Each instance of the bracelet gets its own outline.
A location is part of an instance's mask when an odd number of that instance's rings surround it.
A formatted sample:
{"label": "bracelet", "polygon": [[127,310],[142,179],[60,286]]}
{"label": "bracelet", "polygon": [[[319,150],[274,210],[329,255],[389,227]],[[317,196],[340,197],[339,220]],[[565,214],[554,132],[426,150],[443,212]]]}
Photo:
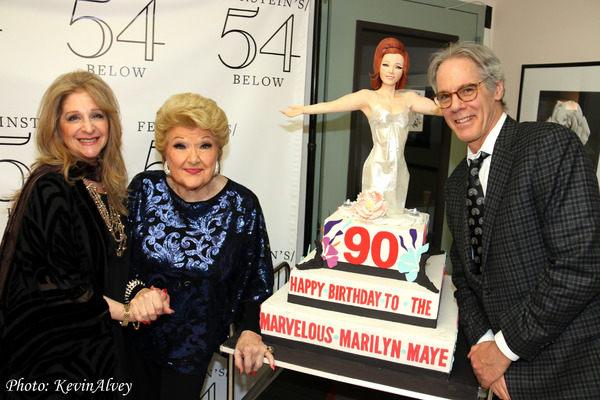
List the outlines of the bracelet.
{"label": "bracelet", "polygon": [[124,327],[128,326],[130,314],[129,315],[130,308],[128,303],[124,304],[124,308],[123,321],[121,322],[121,326]]}
{"label": "bracelet", "polygon": [[145,287],[145,283],[139,279],[135,279],[128,282],[126,286],[124,298],[125,303],[129,303],[130,302],[130,298],[134,289],[138,286],[140,286]]}

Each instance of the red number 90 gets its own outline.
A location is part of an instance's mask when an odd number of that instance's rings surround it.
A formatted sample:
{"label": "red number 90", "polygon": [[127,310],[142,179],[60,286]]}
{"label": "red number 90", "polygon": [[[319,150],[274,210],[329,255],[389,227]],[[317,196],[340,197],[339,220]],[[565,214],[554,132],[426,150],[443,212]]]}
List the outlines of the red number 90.
{"label": "red number 90", "polygon": [[[385,231],[377,232],[371,244],[370,234],[366,228],[354,226],[348,229],[344,236],[344,243],[349,252],[344,252],[344,256],[349,263],[356,264],[363,264],[366,260],[371,249],[371,255],[374,263],[377,267],[386,269],[395,265],[399,252],[398,241],[394,234]],[[389,244],[389,253],[387,259],[382,259],[382,242],[386,240]],[[359,252],[355,257],[351,252]],[[355,238],[359,238],[357,242]]]}

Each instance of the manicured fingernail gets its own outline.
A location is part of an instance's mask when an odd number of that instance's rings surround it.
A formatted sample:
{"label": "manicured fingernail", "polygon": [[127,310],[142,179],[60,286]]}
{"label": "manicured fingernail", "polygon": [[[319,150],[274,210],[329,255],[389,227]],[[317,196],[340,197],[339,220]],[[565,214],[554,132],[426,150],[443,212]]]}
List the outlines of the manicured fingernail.
{"label": "manicured fingernail", "polygon": [[253,375],[256,375],[257,371],[255,371],[254,370]]}
{"label": "manicured fingernail", "polygon": [[275,371],[275,367],[273,364],[271,367],[273,371]]}
{"label": "manicured fingernail", "polygon": [[165,289],[161,290],[165,293],[167,293],[167,289]]}
{"label": "manicured fingernail", "polygon": [[242,369],[239,369],[239,373],[241,376],[242,372]]}

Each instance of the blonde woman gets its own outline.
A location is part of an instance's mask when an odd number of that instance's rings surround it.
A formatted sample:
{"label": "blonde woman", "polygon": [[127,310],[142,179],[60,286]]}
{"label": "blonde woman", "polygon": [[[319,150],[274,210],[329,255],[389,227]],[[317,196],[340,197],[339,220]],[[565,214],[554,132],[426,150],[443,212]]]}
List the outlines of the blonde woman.
{"label": "blonde woman", "polygon": [[259,304],[272,294],[273,272],[268,236],[259,201],[252,191],[228,178],[220,172],[220,162],[223,148],[229,140],[229,129],[227,117],[214,101],[197,94],[184,93],[171,96],[157,112],[155,123],[155,144],[164,161],[163,171],[148,171],[138,174],[130,183],[131,200],[129,204],[132,233],[132,278],[167,289],[175,312],[131,333],[131,341],[135,397],[145,399],[198,399],[211,357],[225,339],[228,325],[237,321],[242,332],[234,353],[236,366],[241,374],[255,374],[266,356],[273,369],[274,361],[271,349],[262,342],[259,325]]}
{"label": "blonde woman", "polygon": [[[134,305],[124,304],[125,285],[129,266],[123,261],[128,241],[121,218],[126,212],[125,203],[127,178],[121,151],[121,126],[117,101],[110,87],[96,75],[81,70],[59,76],[47,90],[41,102],[36,137],[39,156],[12,209],[0,250],[0,384],[8,390],[7,381],[14,379],[46,385],[46,395],[52,396],[56,381],[78,384],[112,378],[122,378],[117,347],[121,330],[131,322],[156,319],[158,315],[169,311],[167,294],[149,289],[140,292]],[[40,394],[8,391],[8,397],[21,398]],[[112,392],[106,396],[122,397],[122,393]]]}

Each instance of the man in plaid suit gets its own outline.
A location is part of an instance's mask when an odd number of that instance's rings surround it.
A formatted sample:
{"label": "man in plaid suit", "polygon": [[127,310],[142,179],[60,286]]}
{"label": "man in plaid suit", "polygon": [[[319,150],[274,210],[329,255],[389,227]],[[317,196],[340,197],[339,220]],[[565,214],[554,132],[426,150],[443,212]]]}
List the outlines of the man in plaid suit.
{"label": "man in plaid suit", "polygon": [[[500,399],[591,399],[600,394],[600,194],[595,173],[578,137],[568,129],[556,124],[534,122],[518,123],[504,113],[504,71],[498,59],[487,47],[471,43],[451,44],[434,55],[429,70],[429,79],[436,92],[435,102],[442,108],[445,119],[458,138],[468,144],[468,157],[458,165],[446,182],[447,222],[453,237],[451,258],[461,326],[472,348],[468,355],[474,372],[483,388],[491,388]],[[478,172],[485,197],[483,210],[482,253],[474,255],[468,223],[466,200],[468,160],[478,158],[483,152],[488,154]],[[481,256],[481,264],[476,264],[475,256]]]}

